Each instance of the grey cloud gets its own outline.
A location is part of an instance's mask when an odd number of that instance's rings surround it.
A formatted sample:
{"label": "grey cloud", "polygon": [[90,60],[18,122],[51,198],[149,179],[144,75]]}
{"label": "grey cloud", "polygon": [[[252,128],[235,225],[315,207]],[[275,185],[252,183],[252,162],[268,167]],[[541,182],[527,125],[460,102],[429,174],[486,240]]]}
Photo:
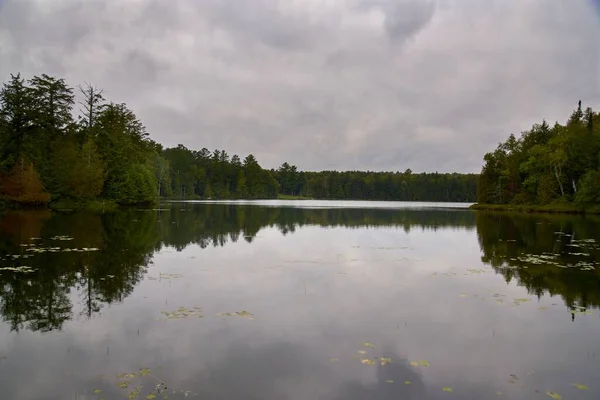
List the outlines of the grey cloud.
{"label": "grey cloud", "polygon": [[244,156],[251,152],[267,167],[276,167],[286,160],[303,169],[350,169],[436,171],[479,171],[483,155],[511,133],[518,133],[543,119],[564,121],[579,100],[595,108],[600,102],[600,50],[595,38],[600,37],[600,19],[589,0],[565,7],[560,3],[460,0],[353,0],[285,2],[254,0],[238,4],[214,0],[198,2],[192,0],[125,2],[116,0],[66,1],[60,2],[4,0],[0,7],[0,76],[4,82],[12,71],[28,76],[45,73],[63,76],[73,86],[87,81],[104,88],[107,99],[128,104],[144,122],[153,138],[169,147],[181,143],[192,149],[219,148]]}
{"label": "grey cloud", "polygon": [[369,10],[373,8],[378,8],[382,10],[385,15],[385,30],[390,39],[394,42],[401,44],[410,39],[425,27],[434,15],[436,3],[430,0],[368,0],[359,2],[358,8]]}

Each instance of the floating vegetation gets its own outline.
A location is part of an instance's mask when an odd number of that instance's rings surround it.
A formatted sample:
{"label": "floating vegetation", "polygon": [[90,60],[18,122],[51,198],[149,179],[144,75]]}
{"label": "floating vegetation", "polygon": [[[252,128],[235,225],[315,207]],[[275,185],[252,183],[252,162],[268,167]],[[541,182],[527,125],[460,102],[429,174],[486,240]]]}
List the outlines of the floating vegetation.
{"label": "floating vegetation", "polygon": [[547,390],[546,394],[551,397],[557,400],[562,400],[562,396],[559,394],[554,392],[548,391]]}
{"label": "floating vegetation", "polygon": [[467,294],[463,293],[462,294],[461,292],[460,297],[467,297]]}
{"label": "floating vegetation", "polygon": [[147,279],[150,280],[167,280],[174,279],[183,278],[184,275],[180,274],[171,274],[159,273],[159,275],[158,277],[148,276]]}
{"label": "floating vegetation", "polygon": [[54,237],[49,238],[49,240],[62,241],[69,241],[73,240],[73,238],[68,236],[58,235],[56,236],[52,236]]}
{"label": "floating vegetation", "polygon": [[[127,399],[131,400],[138,399],[144,386],[142,383],[146,381],[141,379],[147,377],[153,380],[158,383],[152,384],[152,389],[143,398],[149,400],[158,399],[158,396],[162,394],[162,399],[166,400],[168,397],[166,393],[168,388],[164,381],[152,374],[150,368],[141,368],[138,373],[121,373],[116,376],[115,386],[124,389],[131,389],[127,395]],[[183,393],[186,398],[191,394],[198,395],[188,391],[169,389],[173,394]],[[138,380],[135,387],[130,388],[134,380]],[[100,394],[102,391],[98,389],[94,390],[94,394]]]}
{"label": "floating vegetation", "polygon": [[85,247],[80,249],[78,248],[72,248],[50,247],[27,247],[26,251],[34,253],[42,253],[51,252],[55,253],[62,252],[88,252],[99,251],[99,248],[89,248]]}
{"label": "floating vegetation", "polygon": [[414,367],[421,366],[428,367],[430,365],[427,361],[423,360],[418,360],[420,361],[411,361],[410,364],[412,366],[416,366]]}
{"label": "floating vegetation", "polygon": [[136,399],[139,395],[141,391],[142,387],[141,385],[137,385],[128,395],[128,399],[131,400]]}
{"label": "floating vegetation", "polygon": [[545,306],[540,306],[537,310],[541,311],[546,310],[547,310],[547,307]]}
{"label": "floating vegetation", "polygon": [[406,385],[410,385],[413,383],[411,381],[407,380],[405,380],[404,384]]}
{"label": "floating vegetation", "polygon": [[0,271],[7,271],[23,273],[31,273],[35,271],[34,269],[28,266],[20,266],[16,267],[6,267],[0,268]]}
{"label": "floating vegetation", "polygon": [[367,352],[363,350],[359,350],[358,353],[362,355],[366,354]]}
{"label": "floating vegetation", "polygon": [[573,384],[573,386],[574,386],[581,390],[587,390],[589,389],[588,386],[587,386],[583,384],[575,383],[577,384]]}
{"label": "floating vegetation", "polygon": [[166,317],[166,318],[171,319],[182,319],[192,317],[196,317],[201,318],[203,317],[202,308],[200,307],[187,308],[185,307],[179,307],[176,311],[163,311],[160,313]]}
{"label": "floating vegetation", "polygon": [[517,298],[513,300],[514,305],[518,306],[524,303],[531,301],[531,299],[529,298]]}
{"label": "floating vegetation", "polygon": [[396,247],[371,247],[372,249],[381,250],[387,250],[404,249],[409,249],[409,247],[398,246]]}
{"label": "floating vegetation", "polygon": [[360,360],[362,364],[367,365],[375,365],[376,363],[377,362],[373,359],[364,358]]}
{"label": "floating vegetation", "polygon": [[393,384],[395,382],[392,380],[386,380],[385,382],[389,384]]}
{"label": "floating vegetation", "polygon": [[453,392],[453,389],[449,387],[445,387],[441,389],[443,390],[441,391],[448,392]]}
{"label": "floating vegetation", "polygon": [[382,366],[384,366],[392,362],[392,360],[393,359],[389,358],[382,357],[380,360]]}
{"label": "floating vegetation", "polygon": [[178,274],[167,274],[159,273],[159,279],[173,279],[182,278],[183,276],[184,275]]}
{"label": "floating vegetation", "polygon": [[216,314],[220,316],[235,317],[244,317],[250,319],[255,319],[255,315],[246,311],[241,311],[239,312],[228,313]]}
{"label": "floating vegetation", "polygon": [[476,274],[483,273],[486,271],[482,269],[467,269],[467,271],[471,274]]}
{"label": "floating vegetation", "polygon": [[363,345],[366,347],[371,348],[375,348],[375,344],[374,346],[373,344],[368,342],[364,342]]}

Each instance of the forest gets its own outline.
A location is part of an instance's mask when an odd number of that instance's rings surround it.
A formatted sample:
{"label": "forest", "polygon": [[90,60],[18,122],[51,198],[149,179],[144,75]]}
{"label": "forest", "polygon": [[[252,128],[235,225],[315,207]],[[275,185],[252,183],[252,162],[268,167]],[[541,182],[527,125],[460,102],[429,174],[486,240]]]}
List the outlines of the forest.
{"label": "forest", "polygon": [[600,203],[600,113],[596,113],[589,107],[583,111],[580,100],[577,109],[573,111],[564,126],[557,122],[551,127],[545,120],[524,132],[517,138],[512,134],[492,152],[486,154],[484,158],[485,163],[479,176],[477,200],[480,205],[540,205],[572,206],[582,209],[597,207]]}
{"label": "forest", "polygon": [[168,149],[151,139],[144,124],[126,104],[106,101],[103,90],[87,83],[73,88],[61,79],[44,74],[27,79],[16,73],[3,85],[0,94],[0,202],[25,206],[44,205],[65,201],[69,204],[85,204],[96,200],[109,201],[120,205],[151,204],[161,198],[174,199],[266,199],[291,196],[295,198],[388,200],[423,201],[476,201],[478,174],[437,173],[387,172],[338,171],[304,172],[285,162],[277,169],[264,169],[252,153],[243,159],[237,155],[230,156],[225,150],[191,150],[182,145]]}

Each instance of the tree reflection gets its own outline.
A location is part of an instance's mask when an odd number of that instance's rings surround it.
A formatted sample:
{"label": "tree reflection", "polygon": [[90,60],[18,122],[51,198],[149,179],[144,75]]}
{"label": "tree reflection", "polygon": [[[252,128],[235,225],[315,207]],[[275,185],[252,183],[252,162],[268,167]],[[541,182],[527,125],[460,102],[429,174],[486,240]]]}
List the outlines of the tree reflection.
{"label": "tree reflection", "polygon": [[596,218],[559,215],[514,215],[503,213],[477,213],[477,228],[479,243],[483,252],[482,261],[492,266],[496,272],[502,274],[507,282],[514,280],[520,285],[526,287],[529,293],[539,297],[546,293],[561,296],[567,306],[572,309],[583,309],[600,306],[600,272],[597,268],[600,257],[600,247],[596,241],[599,237],[598,229],[600,220]]}
{"label": "tree reflection", "polygon": [[[600,237],[598,219],[568,216],[513,215],[450,210],[303,208],[223,204],[179,204],[175,203],[158,210],[130,210],[100,215],[91,213],[51,213],[47,211],[8,212],[0,220],[0,268],[31,267],[34,271],[29,273],[0,270],[0,314],[13,330],[26,329],[43,332],[59,329],[73,316],[75,306],[79,309],[78,314],[88,319],[101,312],[105,305],[123,301],[143,278],[155,252],[167,246],[180,251],[190,245],[202,247],[221,246],[241,240],[252,242],[264,228],[275,228],[283,235],[290,235],[303,226],[339,227],[367,229],[388,226],[398,227],[408,232],[415,229],[434,231],[440,229],[472,230],[476,228],[483,262],[489,264],[508,282],[514,280],[537,296],[547,293],[561,296],[569,308],[600,306],[600,272],[591,268],[600,258],[600,244],[588,240]],[[63,241],[56,240],[56,236],[67,238]]]}
{"label": "tree reflection", "polygon": [[[35,331],[46,332],[62,328],[63,324],[72,318],[74,301],[79,301],[83,310],[82,314],[90,317],[101,310],[102,305],[122,300],[131,293],[143,276],[159,237],[156,228],[156,212],[130,212],[102,215],[84,213],[68,214],[52,214],[32,212],[7,213],[0,222],[0,250],[0,268],[29,266],[35,270],[31,273],[0,271],[0,312],[4,320],[16,331],[24,328]],[[57,236],[72,237],[72,240],[52,240]],[[15,229],[13,224],[18,220],[20,229]],[[98,249],[92,251],[81,249]]]}

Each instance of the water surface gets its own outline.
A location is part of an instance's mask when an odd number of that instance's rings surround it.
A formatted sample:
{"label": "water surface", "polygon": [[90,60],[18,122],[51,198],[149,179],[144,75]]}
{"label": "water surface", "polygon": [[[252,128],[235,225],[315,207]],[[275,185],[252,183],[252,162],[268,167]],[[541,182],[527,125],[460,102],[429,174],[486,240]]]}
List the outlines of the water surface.
{"label": "water surface", "polygon": [[600,220],[584,217],[476,213],[458,205],[418,204],[416,208],[396,203],[302,201],[298,202],[172,203],[155,210],[131,210],[101,215],[87,213],[11,212],[0,218],[0,378],[3,399],[104,399],[151,398],[254,399],[549,399],[597,399],[599,394],[600,306]]}

